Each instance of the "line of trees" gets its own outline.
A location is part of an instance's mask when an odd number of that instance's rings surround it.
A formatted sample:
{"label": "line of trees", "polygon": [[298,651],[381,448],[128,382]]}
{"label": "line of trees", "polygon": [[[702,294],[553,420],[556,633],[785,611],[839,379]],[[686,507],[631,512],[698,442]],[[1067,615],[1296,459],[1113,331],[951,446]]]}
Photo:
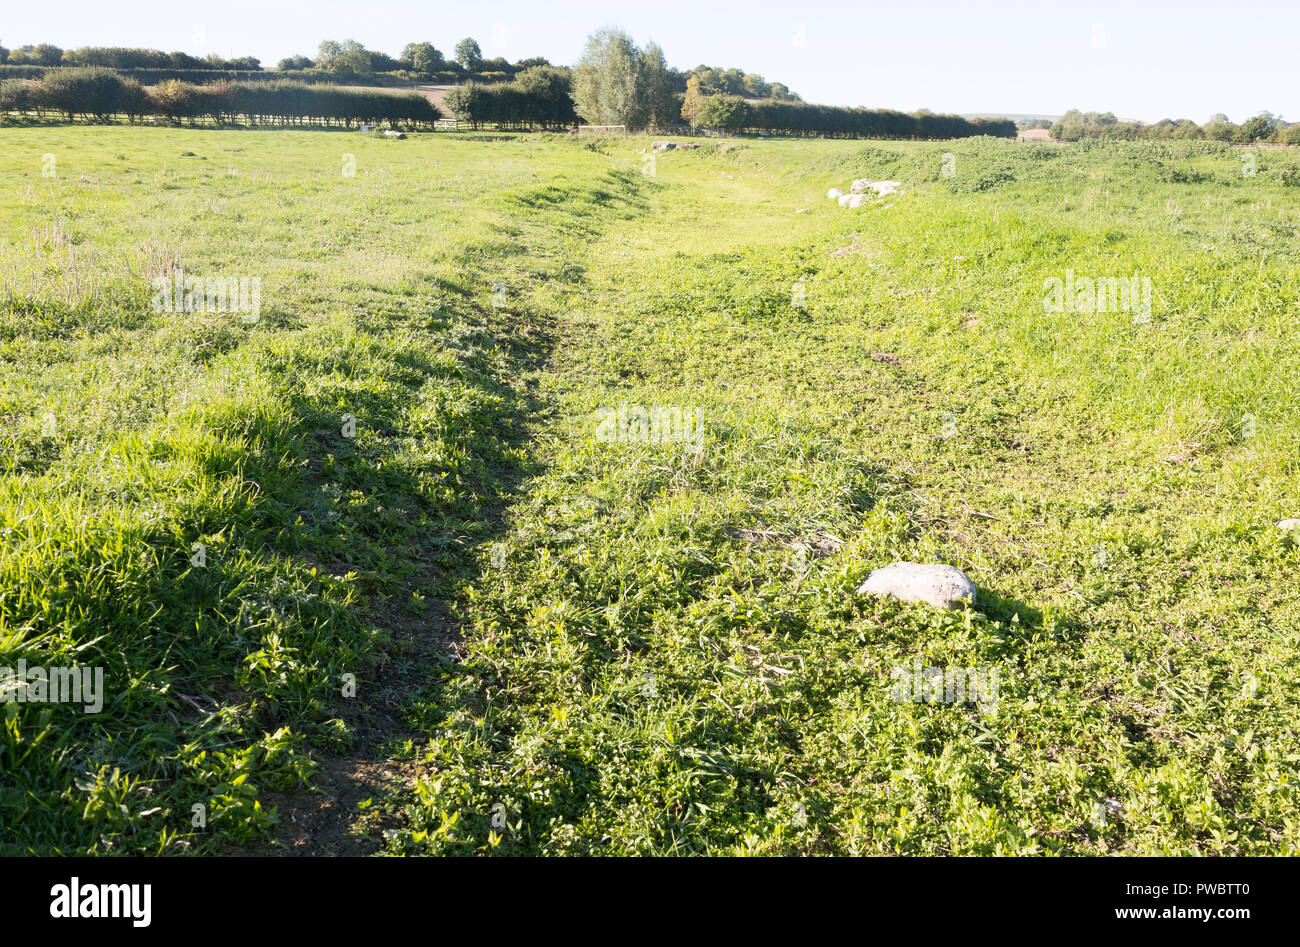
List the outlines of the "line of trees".
{"label": "line of trees", "polygon": [[[128,67],[115,70],[123,75],[135,78],[147,86],[172,79],[196,83],[206,83],[218,81],[272,81],[284,79],[307,83],[337,84],[341,82],[380,87],[399,87],[405,84],[402,74],[378,73],[363,77],[349,77],[320,70],[313,65],[304,70],[282,71],[268,69],[248,70],[218,69],[184,69],[141,67]],[[5,64],[0,66],[0,78],[18,78],[39,79],[49,72],[70,67],[66,65],[50,67]],[[457,77],[444,78],[448,82],[461,81]]]}
{"label": "line of trees", "polygon": [[[625,125],[630,128],[673,129],[684,119],[693,127],[720,131],[787,134],[853,138],[941,139],[986,135],[1014,138],[1017,128],[1012,120],[973,120],[923,111],[911,114],[891,110],[822,106],[778,100],[750,101],[731,95],[702,95],[693,76],[684,95],[667,91],[653,78],[653,64],[648,72],[624,37],[612,40],[616,46],[586,65],[596,74],[572,90],[569,71],[554,67],[533,67],[511,82],[492,85],[469,83],[449,90],[442,103],[457,120],[476,128],[484,126],[561,128],[576,125],[582,118],[594,125]],[[601,74],[608,66],[612,75]]]}
{"label": "line of trees", "polygon": [[202,58],[181,51],[165,52],[156,49],[115,47],[87,47],[65,50],[50,43],[10,51],[0,46],[0,63],[46,67],[55,66],[99,66],[117,69],[168,69],[194,71],[216,70],[225,71],[260,71],[262,67],[259,58],[250,56],[225,59],[214,53]]}
{"label": "line of trees", "polygon": [[178,51],[170,53],[155,49],[116,47],[85,47],[68,51],[48,43],[11,50],[0,45],[0,74],[31,79],[47,68],[71,66],[100,66],[119,70],[147,82],[173,78],[199,81],[222,73],[224,78],[265,76],[276,79],[276,73],[294,73],[294,78],[379,84],[390,83],[401,78],[456,83],[472,77],[484,81],[506,81],[529,67],[550,64],[540,56],[511,63],[501,57],[485,59],[476,40],[467,37],[456,44],[454,57],[448,58],[430,42],[409,43],[398,58],[366,48],[356,40],[322,41],[315,57],[295,55],[280,60],[275,70],[265,70],[258,58],[250,56],[225,59],[213,53],[203,58]]}
{"label": "line of trees", "polygon": [[942,115],[923,110],[911,114],[892,110],[829,106],[795,102],[770,100],[751,102],[732,96],[702,96],[695,110],[690,110],[689,91],[683,99],[682,115],[694,126],[717,129],[844,138],[940,139],[977,136],[1014,137],[1017,131],[1015,122],[1008,119],[982,119],[970,120],[954,115]]}
{"label": "line of trees", "polygon": [[251,123],[288,125],[310,123],[340,124],[349,127],[357,124],[430,125],[442,117],[441,111],[423,96],[414,92],[391,93],[375,90],[304,84],[290,81],[194,84],[172,80],[147,88],[134,79],[102,67],[77,67],[49,71],[40,81],[0,80],[0,115],[11,112],[59,115],[69,121],[81,119],[105,122],[116,116],[125,116],[131,123],[151,115],[175,122],[205,120],[223,124],[245,119]]}
{"label": "line of trees", "polygon": [[685,74],[671,69],[674,91],[685,92],[690,79],[695,79],[702,95],[731,95],[755,99],[769,99],[777,101],[802,101],[798,95],[790,91],[786,85],[778,82],[770,83],[760,75],[733,68],[728,69],[699,65]]}
{"label": "line of trees", "polygon": [[[725,88],[716,77],[692,73],[686,81],[683,93],[674,90],[673,78],[659,47],[651,42],[642,50],[625,31],[609,28],[592,33],[572,77],[572,95],[575,113],[592,125],[624,125],[630,129],[671,128],[685,120],[692,128],[843,137],[910,138],[948,138],[988,135],[1013,138],[1017,128],[1011,120],[972,121],[950,115],[938,115],[925,111],[909,114],[887,110],[811,105],[790,97],[753,100],[729,93],[708,94],[710,88]],[[743,85],[745,74],[738,71],[728,80]],[[760,88],[756,82],[749,91]]]}
{"label": "line of trees", "polygon": [[1271,112],[1261,112],[1239,125],[1233,123],[1222,113],[1215,114],[1202,126],[1189,119],[1172,120],[1167,118],[1152,124],[1120,121],[1112,112],[1099,113],[1071,110],[1050,126],[1050,133],[1054,138],[1069,141],[1091,138],[1134,140],[1152,140],[1205,139],[1239,143],[1272,142],[1300,145],[1300,124],[1288,125]]}
{"label": "line of trees", "polygon": [[[477,42],[468,37],[456,45],[454,64],[464,75],[503,65],[497,83],[467,82],[449,90],[443,102],[454,117],[472,126],[565,128],[585,121],[594,125],[623,125],[632,130],[679,128],[684,120],[693,128],[850,138],[944,139],[983,135],[1013,137],[1017,127],[1010,120],[968,120],[957,116],[809,104],[750,73],[700,66],[678,87],[682,74],[668,68],[662,50],[652,42],[641,48],[622,30],[608,28],[593,32],[574,71],[534,59],[523,69],[484,59]],[[178,121],[205,119],[224,124],[246,116],[249,121],[288,124],[310,122],[430,124],[442,116],[438,108],[415,92],[397,94],[281,80],[266,72],[259,81],[211,81],[199,84],[154,75],[155,85],[144,86],[135,76],[170,54],[137,49],[87,48],[60,55],[95,62],[88,66],[46,69],[38,81],[0,80],[0,111],[51,113],[103,121],[116,114],[133,121],[148,114]],[[365,49],[358,41],[326,41],[314,61],[303,57],[280,62],[281,74],[318,76],[350,80],[395,70],[437,76],[452,63],[431,43],[408,43],[398,60]],[[104,63],[126,63],[134,73],[124,76]],[[769,94],[759,99],[743,97],[730,89]]]}
{"label": "line of trees", "polygon": [[[366,48],[358,40],[323,40],[314,57],[299,54],[282,58],[271,72],[298,73],[301,78],[342,79],[361,83],[397,77],[433,82],[457,83],[472,79],[482,82],[509,81],[531,67],[552,65],[545,58],[535,57],[511,63],[501,57],[485,58],[479,43],[470,36],[458,42],[449,56],[427,41],[408,43],[397,58]],[[250,56],[225,59],[214,53],[201,58],[184,52],[132,47],[84,47],[67,51],[49,43],[9,50],[0,45],[0,70],[15,77],[35,77],[14,71],[21,67],[36,69],[59,66],[101,66],[129,73],[146,82],[170,79],[201,80],[201,73],[224,73],[223,79],[241,78],[264,72],[260,59]],[[802,101],[785,85],[739,69],[700,65],[687,71],[665,67],[665,80],[670,92],[685,93],[688,79],[698,78],[703,95],[731,95],[780,101]]]}

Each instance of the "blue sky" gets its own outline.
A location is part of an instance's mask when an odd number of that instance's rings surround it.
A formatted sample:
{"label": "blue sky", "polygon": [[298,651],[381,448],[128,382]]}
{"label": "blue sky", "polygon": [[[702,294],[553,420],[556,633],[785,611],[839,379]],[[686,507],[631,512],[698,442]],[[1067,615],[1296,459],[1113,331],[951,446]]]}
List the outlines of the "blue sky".
{"label": "blue sky", "polygon": [[409,41],[428,40],[447,53],[466,34],[477,38],[487,55],[516,59],[539,55],[565,65],[577,60],[585,35],[598,26],[621,25],[641,42],[653,38],[663,47],[670,64],[734,66],[785,83],[810,102],[955,112],[1059,113],[1072,106],[1151,121],[1165,116],[1203,121],[1218,111],[1238,121],[1265,109],[1300,121],[1300,0],[1221,2],[1158,0],[1086,3],[936,0],[815,4],[662,0],[442,3],[413,0],[345,0],[189,2],[185,0],[55,0],[38,4],[9,1],[0,22],[0,44],[10,47],[43,41],[62,46],[125,45],[259,57],[268,65],[292,53],[312,54],[322,38],[352,38],[394,55]]}

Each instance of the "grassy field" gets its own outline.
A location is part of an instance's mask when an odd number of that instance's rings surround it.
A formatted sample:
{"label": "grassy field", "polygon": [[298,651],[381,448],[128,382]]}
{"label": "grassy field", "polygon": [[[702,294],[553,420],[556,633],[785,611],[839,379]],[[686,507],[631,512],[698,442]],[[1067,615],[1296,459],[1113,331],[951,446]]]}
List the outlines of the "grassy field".
{"label": "grassy field", "polygon": [[[1298,545],[1275,522],[1300,515],[1297,290],[1300,158],[1291,150],[1250,153],[1220,145],[730,141],[648,157],[649,140],[436,134],[391,142],[348,133],[34,127],[0,130],[0,665],[103,667],[105,707],[7,702],[0,745],[0,849],[7,853],[355,851],[401,854],[1192,854],[1295,853],[1300,846]],[[948,612],[855,595],[867,572],[897,559],[953,563],[980,586],[975,610]],[[262,280],[258,315],[154,311],[150,279],[174,271]],[[1150,309],[1048,312],[1045,280],[1149,279]],[[924,702],[897,698],[916,666],[969,669],[997,682],[995,700]],[[851,211],[824,198],[856,177],[899,179],[906,191]],[[623,425],[644,410],[685,419],[667,430]]]}

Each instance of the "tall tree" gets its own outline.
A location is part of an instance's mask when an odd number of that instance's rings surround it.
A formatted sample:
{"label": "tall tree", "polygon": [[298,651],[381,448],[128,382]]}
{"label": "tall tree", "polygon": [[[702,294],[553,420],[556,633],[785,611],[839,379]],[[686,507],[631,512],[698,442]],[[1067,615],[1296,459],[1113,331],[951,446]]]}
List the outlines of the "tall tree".
{"label": "tall tree", "polygon": [[676,123],[676,117],[673,113],[673,99],[668,67],[662,50],[656,42],[650,40],[642,52],[638,64],[639,79],[638,90],[642,107],[649,123],[657,127],[664,127]]}
{"label": "tall tree", "polygon": [[51,44],[40,44],[35,47],[30,59],[40,65],[49,66],[58,65],[62,59],[64,51],[60,48]]}
{"label": "tall tree", "polygon": [[407,69],[422,75],[429,75],[442,69],[445,64],[445,59],[442,53],[429,42],[409,43],[404,49],[399,60]]}
{"label": "tall tree", "polygon": [[681,110],[681,115],[693,128],[697,127],[700,113],[703,106],[704,98],[701,92],[700,81],[697,76],[692,75],[687,81],[687,88]]}
{"label": "tall tree", "polygon": [[482,53],[480,45],[472,38],[468,37],[455,44],[455,61],[464,69],[469,72],[477,71],[482,63]]}
{"label": "tall tree", "polygon": [[754,98],[765,98],[769,96],[771,92],[771,86],[765,81],[761,75],[750,73],[745,73],[743,81],[744,94]]}
{"label": "tall tree", "polygon": [[1258,140],[1266,140],[1271,138],[1274,130],[1270,113],[1262,113],[1245,121],[1237,131],[1236,138],[1238,142],[1252,143]]}
{"label": "tall tree", "polygon": [[701,65],[695,69],[693,73],[699,80],[702,93],[708,95],[724,91],[722,86],[721,75],[717,69]]}
{"label": "tall tree", "polygon": [[641,127],[646,117],[640,112],[636,88],[638,80],[637,60],[640,54],[630,35],[618,29],[602,28],[589,36],[583,54],[573,75],[573,96],[577,113],[590,124]]}
{"label": "tall tree", "polygon": [[571,78],[576,113],[592,125],[624,125],[631,129],[645,128],[650,122],[669,123],[673,118],[669,112],[671,92],[668,72],[662,50],[651,42],[643,52],[625,31],[604,27],[589,36],[582,56]]}

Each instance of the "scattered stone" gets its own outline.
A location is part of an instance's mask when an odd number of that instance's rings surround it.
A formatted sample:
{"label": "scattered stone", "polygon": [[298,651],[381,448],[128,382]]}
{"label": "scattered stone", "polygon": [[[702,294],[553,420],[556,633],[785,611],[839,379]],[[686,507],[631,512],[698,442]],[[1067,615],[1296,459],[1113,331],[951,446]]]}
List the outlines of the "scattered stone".
{"label": "scattered stone", "polygon": [[652,143],[652,149],[655,151],[660,151],[673,150],[677,147],[676,143],[667,141],[657,141]]}
{"label": "scattered stone", "polygon": [[732,530],[732,535],[750,544],[763,545],[778,543],[796,552],[801,549],[808,555],[818,559],[824,558],[837,554],[843,545],[842,540],[823,529],[819,529],[809,534],[799,537],[791,537],[784,529],[776,527],[748,529],[743,528]]}
{"label": "scattered stone", "polygon": [[847,193],[839,188],[831,188],[827,195],[829,199],[837,200],[841,207],[855,208],[864,206],[870,197],[878,197],[902,192],[900,181],[873,181],[869,179],[856,179],[851,182],[850,189]]}
{"label": "scattered stone", "polygon": [[406,139],[407,137],[406,133],[397,130],[389,129],[383,132],[384,137],[395,139]]}
{"label": "scattered stone", "polygon": [[1286,531],[1290,531],[1300,529],[1300,519],[1294,518],[1290,518],[1279,521],[1276,525],[1277,528]]}
{"label": "scattered stone", "polygon": [[888,596],[908,603],[925,602],[939,608],[954,609],[963,604],[974,604],[976,600],[976,586],[961,570],[948,565],[895,562],[883,568],[873,571],[857,589],[857,594]]}
{"label": "scattered stone", "polygon": [[764,543],[781,538],[784,534],[778,528],[754,529],[741,528],[734,530],[734,535],[745,542],[753,544]]}
{"label": "scattered stone", "polygon": [[1098,806],[1098,811],[1099,821],[1104,823],[1109,819],[1123,819],[1126,813],[1122,802],[1117,799],[1107,797],[1102,799]]}
{"label": "scattered stone", "polygon": [[796,214],[800,214],[808,212],[809,208],[801,208],[796,210]]}
{"label": "scattered stone", "polygon": [[831,251],[829,255],[833,257],[839,257],[851,254],[866,254],[866,248],[857,243],[856,239],[850,244]]}
{"label": "scattered stone", "polygon": [[843,545],[842,540],[826,531],[821,529],[788,544],[791,549],[804,549],[814,557],[820,559],[837,554]]}

